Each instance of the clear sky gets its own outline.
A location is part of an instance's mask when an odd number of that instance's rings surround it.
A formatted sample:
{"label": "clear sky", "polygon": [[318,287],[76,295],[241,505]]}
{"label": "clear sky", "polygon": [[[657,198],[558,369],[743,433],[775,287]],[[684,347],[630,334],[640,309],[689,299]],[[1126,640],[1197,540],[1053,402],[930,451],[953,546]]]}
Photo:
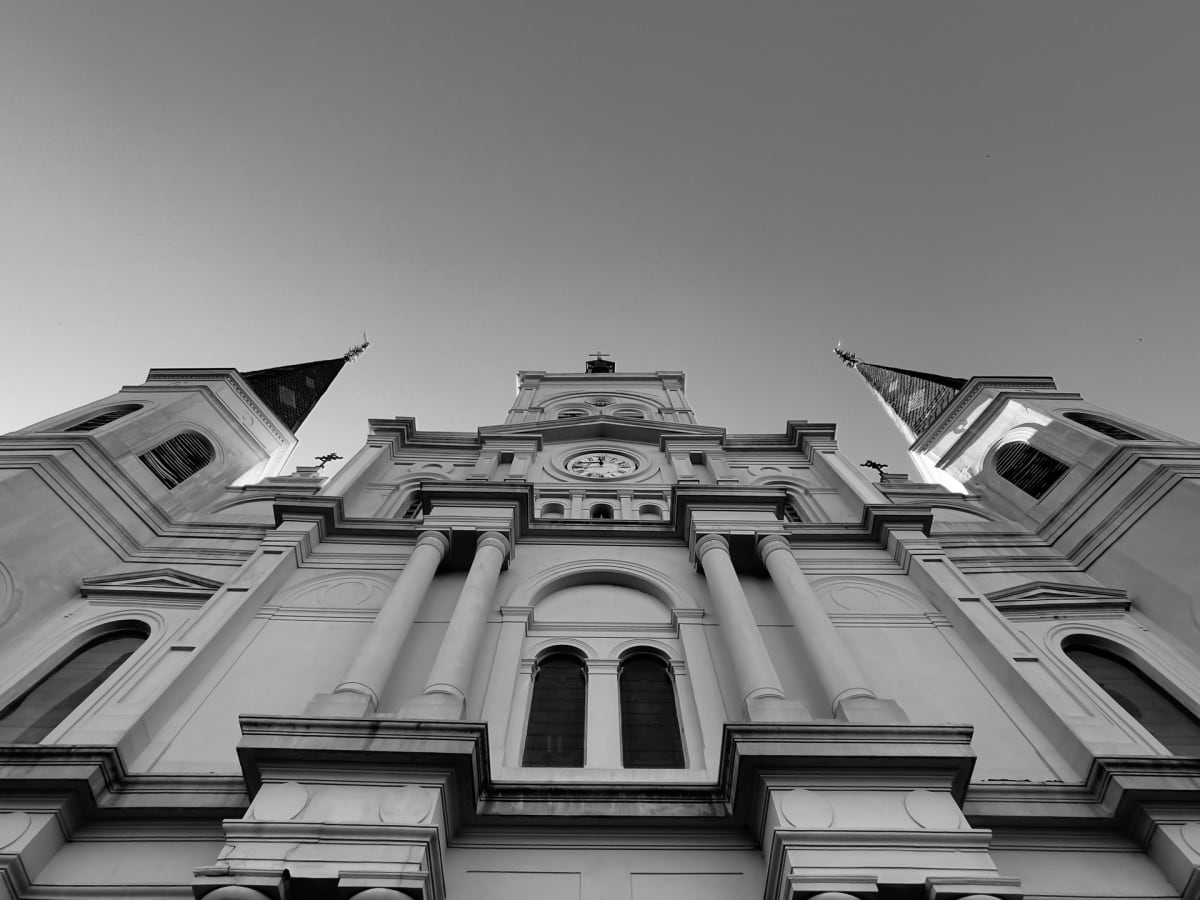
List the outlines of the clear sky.
{"label": "clear sky", "polygon": [[464,431],[504,420],[518,369],[579,370],[589,350],[607,351],[623,370],[683,369],[699,420],[738,432],[782,432],[787,418],[838,422],[842,446],[856,462],[870,456],[903,469],[903,444],[860,381],[829,352],[839,339],[870,361],[955,375],[1049,374],[1094,402],[1194,440],[1200,437],[1194,373],[1200,324],[1200,3],[1188,2],[664,2],[372,2],[271,0],[4,0],[0,7],[0,376],[0,432],[23,426],[141,381],[152,366],[231,366],[247,370],[339,355],[367,332],[373,347],[343,374],[304,428],[293,464],[360,447],[369,417],[416,416],[420,428]]}

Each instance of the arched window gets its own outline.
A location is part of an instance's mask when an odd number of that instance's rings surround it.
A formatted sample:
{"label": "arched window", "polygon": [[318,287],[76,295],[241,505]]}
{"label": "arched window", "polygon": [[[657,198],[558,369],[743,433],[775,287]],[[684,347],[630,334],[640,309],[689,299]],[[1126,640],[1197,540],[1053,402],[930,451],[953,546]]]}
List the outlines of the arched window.
{"label": "arched window", "polygon": [[587,415],[586,411],[573,409],[569,409],[558,412],[557,419],[565,419],[583,417]]}
{"label": "arched window", "polygon": [[1042,498],[1069,469],[1067,465],[1022,441],[1014,441],[1000,446],[995,453],[995,467],[998,474],[1034,498]]}
{"label": "arched window", "polygon": [[610,520],[614,518],[613,508],[607,504],[600,503],[591,507],[590,514],[590,519],[595,519]]}
{"label": "arched window", "polygon": [[663,521],[663,515],[662,511],[656,504],[644,504],[639,507],[638,514],[641,521]]}
{"label": "arched window", "polygon": [[1128,661],[1113,653],[1095,646],[1075,644],[1063,647],[1067,656],[1077,665],[1123,709],[1173,753],[1182,756],[1200,756],[1200,720]]}
{"label": "arched window", "polygon": [[0,743],[39,743],[85,699],[109,677],[146,640],[147,632],[131,627],[107,632],[84,644],[36,684],[0,712]]}
{"label": "arched window", "polygon": [[210,441],[202,435],[193,431],[186,431],[174,436],[138,457],[168,489],[172,489],[192,475],[212,462],[214,458],[214,448]]}
{"label": "arched window", "polygon": [[626,409],[613,410],[613,415],[617,417],[636,419],[644,419],[645,417],[644,413],[640,410],[636,409],[626,408]]}
{"label": "arched window", "polygon": [[93,431],[142,408],[142,404],[123,404],[116,406],[110,407],[82,421],[63,429],[66,432],[86,432]]}
{"label": "arched window", "polygon": [[547,504],[542,508],[541,517],[546,518],[560,519],[564,517],[565,513],[565,509],[563,503],[552,502]]}
{"label": "arched window", "polygon": [[619,685],[621,716],[622,765],[627,768],[682,768],[684,764],[681,733],[678,718],[673,680],[665,662],[657,656],[649,653],[638,653],[625,658],[619,670]]}
{"label": "arched window", "polygon": [[1064,414],[1065,418],[1113,439],[1123,441],[1138,441],[1145,440],[1144,436],[1132,432],[1117,424],[1092,414],[1077,412],[1069,412]]}
{"label": "arched window", "polygon": [[535,672],[523,760],[523,766],[583,767],[584,763],[586,712],[586,675],[583,662],[573,654],[558,652],[545,657],[538,662]]}

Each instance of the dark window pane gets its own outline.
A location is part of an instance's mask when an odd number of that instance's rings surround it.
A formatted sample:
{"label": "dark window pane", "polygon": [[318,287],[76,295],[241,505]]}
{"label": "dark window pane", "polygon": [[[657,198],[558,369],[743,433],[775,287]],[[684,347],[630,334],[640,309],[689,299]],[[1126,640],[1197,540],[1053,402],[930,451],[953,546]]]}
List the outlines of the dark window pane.
{"label": "dark window pane", "polygon": [[119,406],[111,407],[83,421],[64,429],[67,432],[87,432],[95,430],[142,408],[141,404],[125,404]]}
{"label": "dark window pane", "polygon": [[665,664],[655,656],[637,655],[626,660],[619,671],[623,765],[627,768],[682,768],[684,764],[681,736],[677,714],[673,682]]}
{"label": "dark window pane", "polygon": [[613,519],[613,508],[602,503],[592,507],[590,515],[591,519]]}
{"label": "dark window pane", "polygon": [[1200,756],[1200,723],[1194,715],[1131,664],[1114,654],[1092,647],[1075,646],[1066,648],[1067,655],[1127,712],[1174,754],[1185,756]]}
{"label": "dark window pane", "polygon": [[582,767],[584,763],[584,743],[586,716],[586,679],[583,664],[578,658],[565,654],[557,654],[544,659],[539,663],[535,676],[524,753],[523,766],[540,766]]}
{"label": "dark window pane", "polygon": [[210,463],[214,457],[213,445],[203,436],[195,432],[184,432],[169,439],[138,457],[168,489],[172,489]]}
{"label": "dark window pane", "polygon": [[997,451],[995,457],[996,472],[1026,493],[1036,498],[1042,498],[1068,470],[1068,466],[1024,442],[1013,442],[1001,446]]}
{"label": "dark window pane", "polygon": [[1090,429],[1114,439],[1124,441],[1135,441],[1146,440],[1143,436],[1134,433],[1114,423],[1096,416],[1084,413],[1066,413],[1064,417]]}
{"label": "dark window pane", "polygon": [[38,743],[47,735],[81,702],[107,679],[145,640],[144,635],[128,632],[109,633],[94,640],[77,651],[27,692],[0,713],[0,743]]}

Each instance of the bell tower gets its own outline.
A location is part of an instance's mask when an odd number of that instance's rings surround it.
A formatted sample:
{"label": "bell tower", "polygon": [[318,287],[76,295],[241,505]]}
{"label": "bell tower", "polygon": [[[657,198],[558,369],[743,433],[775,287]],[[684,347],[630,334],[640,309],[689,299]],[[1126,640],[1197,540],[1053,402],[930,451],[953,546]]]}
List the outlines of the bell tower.
{"label": "bell tower", "polygon": [[1096,406],[1077,393],[1060,391],[1052,378],[1032,376],[979,376],[963,379],[869,363],[838,347],[839,358],[858,372],[910,443],[909,455],[926,480],[958,493],[972,494],[991,511],[1026,526],[1095,579],[1127,589],[1139,610],[1200,652],[1200,619],[1192,611],[1199,602],[1200,567],[1195,560],[1194,528],[1200,517],[1200,445]]}

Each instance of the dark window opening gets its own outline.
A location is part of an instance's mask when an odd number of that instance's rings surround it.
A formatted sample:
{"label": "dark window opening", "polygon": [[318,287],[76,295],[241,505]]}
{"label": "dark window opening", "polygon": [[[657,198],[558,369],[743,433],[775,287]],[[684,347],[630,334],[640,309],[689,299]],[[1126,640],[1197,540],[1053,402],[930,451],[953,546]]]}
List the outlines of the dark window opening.
{"label": "dark window opening", "polygon": [[111,407],[83,421],[63,429],[66,432],[87,432],[95,430],[142,408],[142,404],[124,404],[117,406]]}
{"label": "dark window opening", "polygon": [[1000,476],[1034,498],[1041,498],[1054,486],[1069,469],[1067,465],[1024,442],[1010,442],[1000,447],[995,453],[995,469]]}
{"label": "dark window opening", "polygon": [[798,523],[804,521],[796,509],[791,503],[785,503],[783,509],[783,519],[788,522],[793,522]]}
{"label": "dark window opening", "polygon": [[627,658],[620,668],[619,681],[623,767],[629,768],[683,768],[684,758],[673,681],[666,664],[658,657],[648,654],[639,654]]}
{"label": "dark window opening", "polygon": [[415,519],[422,513],[423,505],[422,499],[418,496],[410,500],[405,507],[401,517],[407,519]]}
{"label": "dark window opening", "polygon": [[523,759],[523,765],[533,767],[583,767],[586,713],[586,675],[582,661],[570,654],[557,653],[540,660],[535,673]]}
{"label": "dark window opening", "polygon": [[210,463],[214,458],[214,449],[212,444],[203,436],[195,432],[184,432],[171,438],[138,457],[168,489],[172,489]]}
{"label": "dark window opening", "polygon": [[610,520],[614,518],[613,508],[606,504],[597,504],[591,508],[590,515],[590,519],[605,520]]}
{"label": "dark window opening", "polygon": [[52,731],[85,699],[105,681],[146,640],[146,634],[128,629],[102,635],[85,644],[0,713],[0,743],[38,743]]}
{"label": "dark window opening", "polygon": [[1174,754],[1182,756],[1200,756],[1200,720],[1191,712],[1129,662],[1113,653],[1091,646],[1074,645],[1065,647],[1066,655],[1077,665],[1123,709]]}
{"label": "dark window opening", "polygon": [[1113,439],[1123,441],[1139,441],[1146,440],[1144,436],[1132,432],[1117,424],[1091,414],[1070,412],[1063,414],[1065,418]]}
{"label": "dark window opening", "polygon": [[567,411],[560,412],[557,417],[559,419],[564,419],[580,417],[584,417],[586,413],[582,411],[574,410],[565,410]]}

